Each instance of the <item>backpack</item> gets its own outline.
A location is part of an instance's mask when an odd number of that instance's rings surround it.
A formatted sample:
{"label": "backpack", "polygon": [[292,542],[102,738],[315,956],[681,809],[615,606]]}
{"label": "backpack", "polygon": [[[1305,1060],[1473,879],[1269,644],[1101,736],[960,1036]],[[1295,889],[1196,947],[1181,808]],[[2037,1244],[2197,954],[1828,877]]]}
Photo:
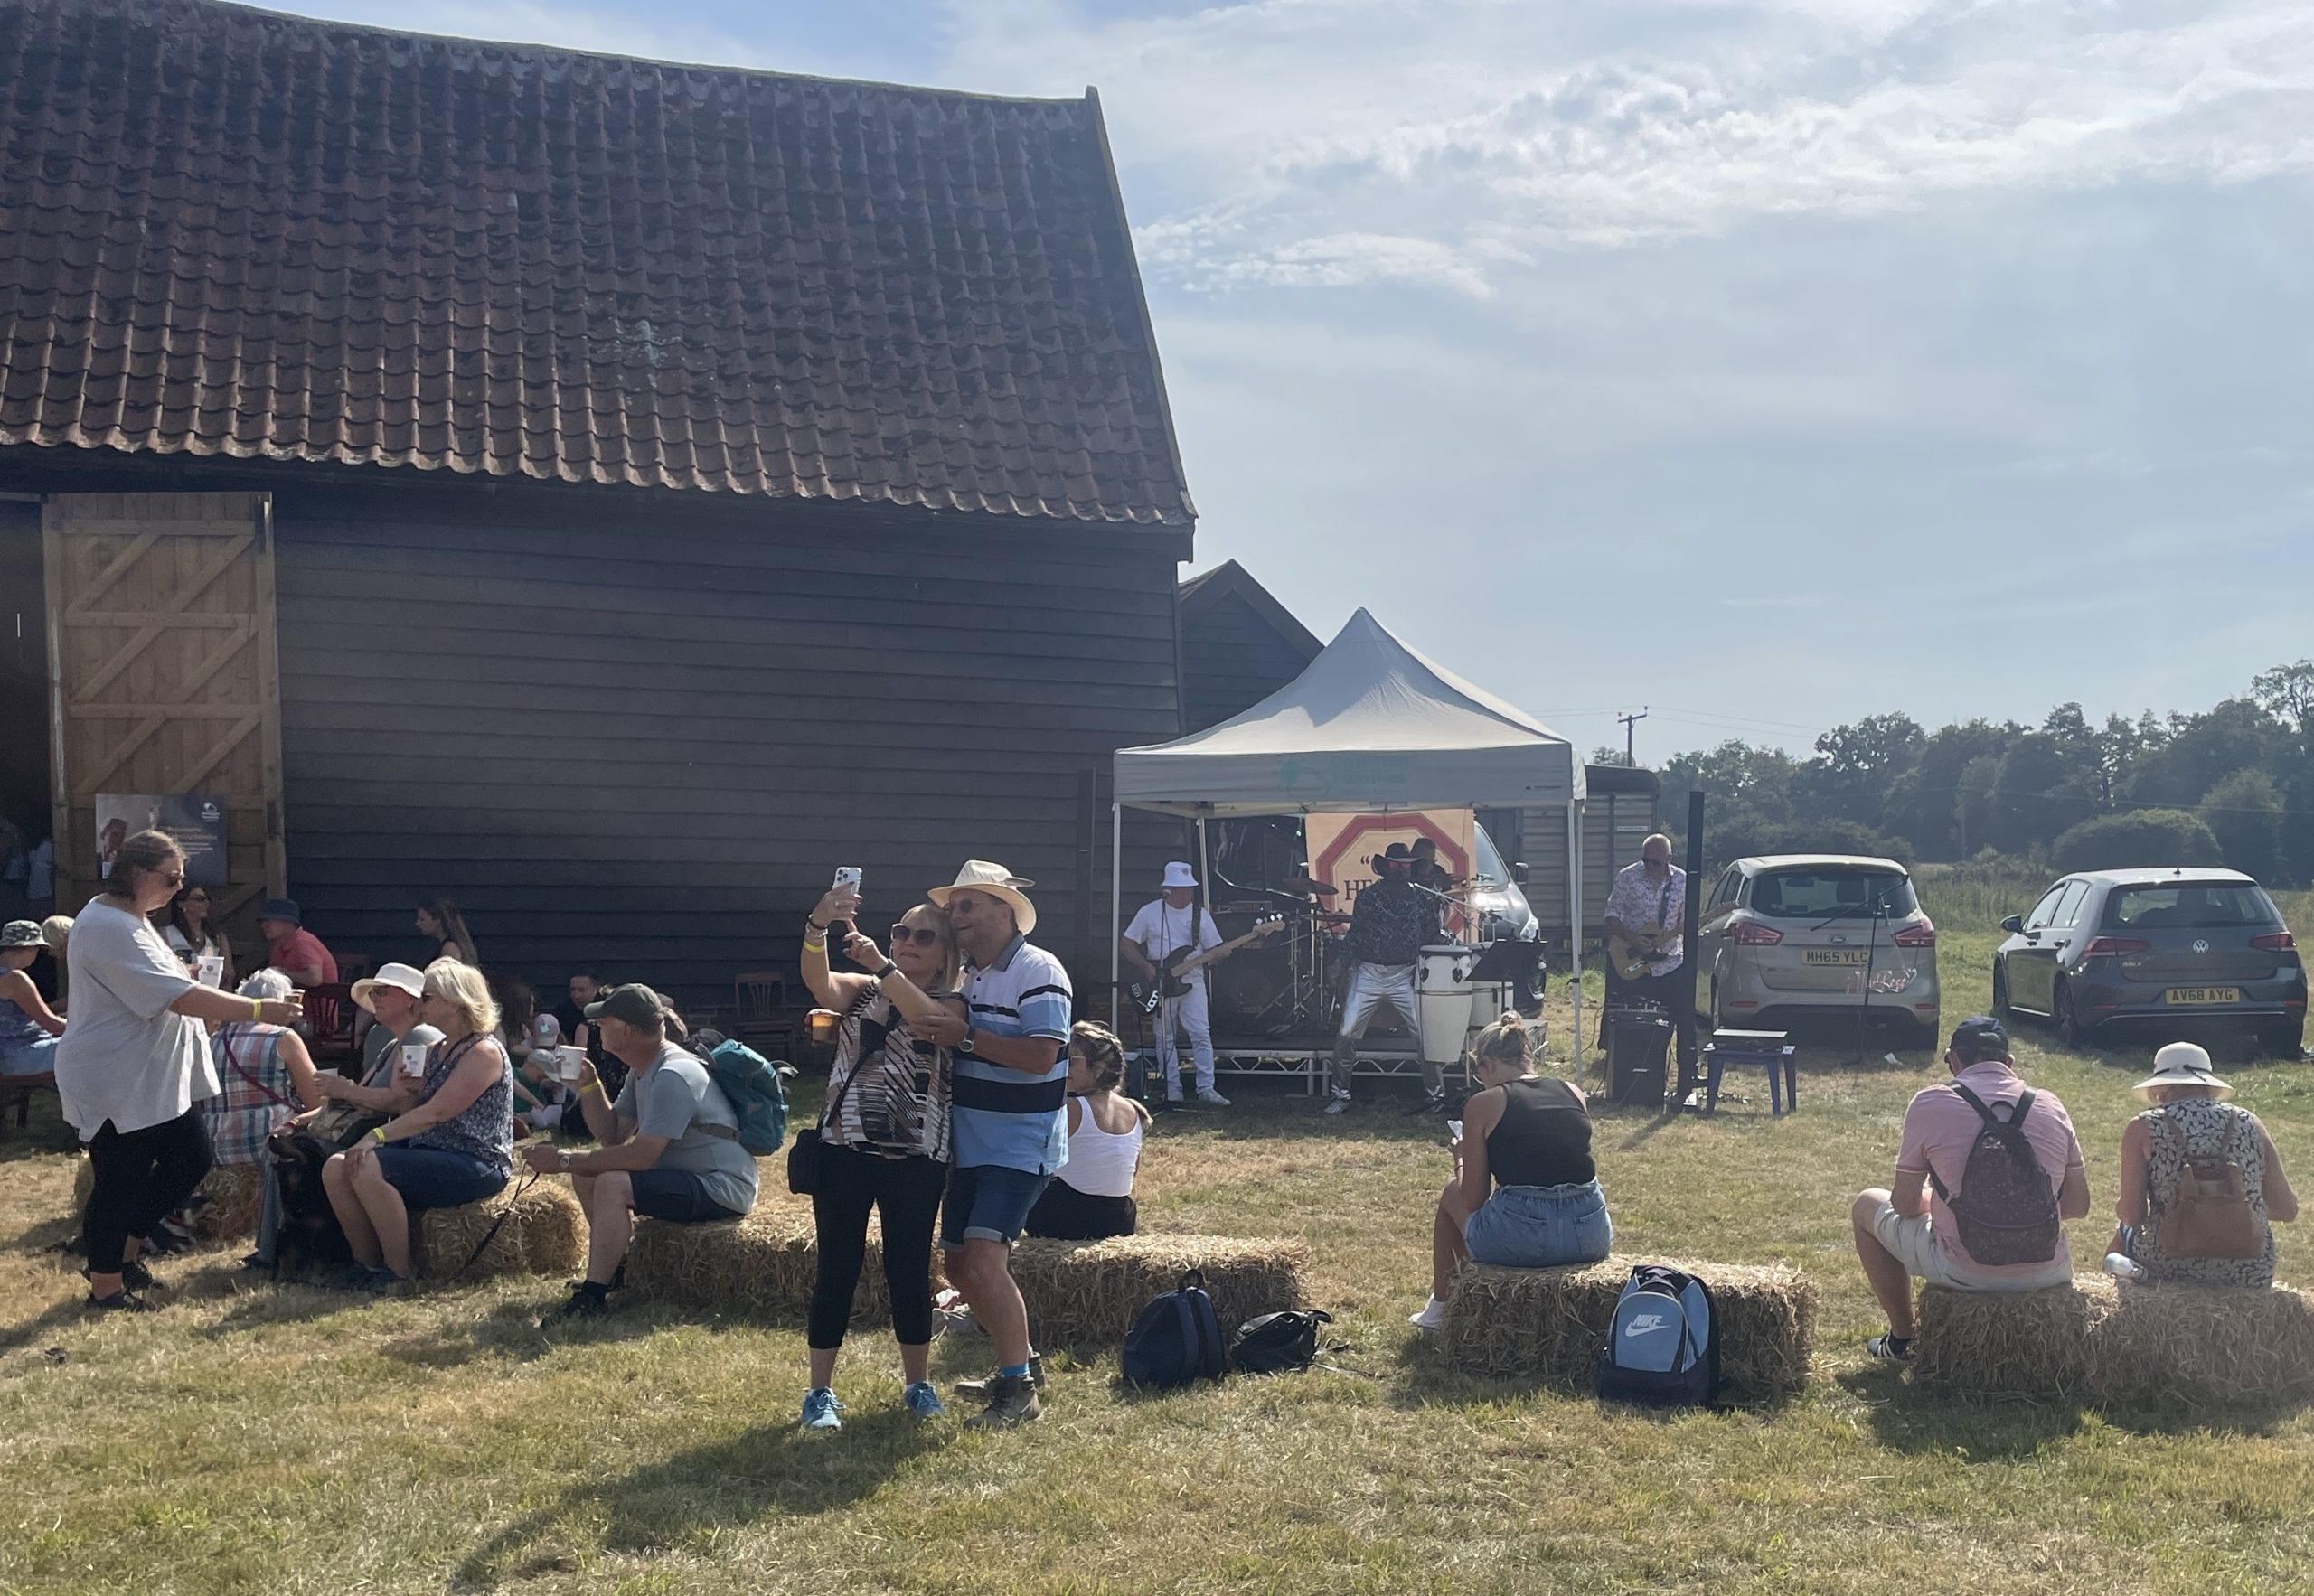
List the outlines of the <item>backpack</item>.
{"label": "backpack", "polygon": [[2247,1195],[2245,1176],[2240,1163],[2227,1155],[2247,1116],[2230,1115],[2225,1142],[2215,1154],[2194,1155],[2180,1124],[2164,1113],[2154,1116],[2176,1136],[2182,1163],[2173,1195],[2165,1208],[2156,1238],[2162,1258],[2178,1261],[2262,1259],[2266,1238]]}
{"label": "backpack", "polygon": [[1292,1371],[1310,1367],[1317,1359],[1319,1326],[1331,1322],[1331,1315],[1322,1310],[1289,1310],[1258,1316],[1244,1324],[1231,1339],[1228,1354],[1229,1366],[1240,1373],[1256,1374]]}
{"label": "backpack", "polygon": [[1655,1265],[1635,1265],[1616,1302],[1598,1367],[1597,1389],[1600,1398],[1655,1406],[1707,1405],[1715,1399],[1719,1385],[1719,1343],[1708,1290],[1701,1281],[1675,1269]]}
{"label": "backpack", "polygon": [[1200,1379],[1220,1377],[1226,1371],[1224,1341],[1217,1315],[1199,1271],[1191,1270],[1184,1273],[1180,1290],[1153,1298],[1141,1311],[1124,1342],[1122,1361],[1123,1378],[1138,1388],[1161,1390],[1181,1387]]}
{"label": "backpack", "polygon": [[791,1066],[771,1064],[740,1041],[726,1039],[715,1045],[703,1059],[710,1075],[729,1102],[738,1123],[737,1139],[750,1154],[764,1156],[778,1151],[785,1138],[788,1111],[785,1078],[795,1074]]}
{"label": "backpack", "polygon": [[1990,1266],[2052,1262],[2062,1238],[2059,1212],[2052,1185],[2021,1129],[2037,1096],[2032,1089],[2023,1091],[2006,1122],[1968,1088],[1954,1082],[1950,1088],[1971,1106],[1983,1122],[1964,1162],[1962,1192],[1956,1199],[1931,1169],[1929,1182],[1955,1217],[1961,1246],[1976,1263]]}

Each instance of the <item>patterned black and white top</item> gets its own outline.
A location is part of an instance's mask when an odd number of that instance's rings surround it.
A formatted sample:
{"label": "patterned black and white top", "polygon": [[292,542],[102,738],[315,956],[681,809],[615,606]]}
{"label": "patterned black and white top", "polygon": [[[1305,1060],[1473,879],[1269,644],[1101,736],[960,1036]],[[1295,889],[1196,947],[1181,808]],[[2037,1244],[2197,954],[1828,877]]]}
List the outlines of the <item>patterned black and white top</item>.
{"label": "patterned black and white top", "polygon": [[[2176,1100],[2137,1115],[2146,1126],[2149,1141],[2147,1177],[2148,1215],[2135,1242],[2135,1255],[2155,1280],[2225,1286],[2263,1288],[2273,1284],[2277,1248],[2263,1198],[2264,1141],[2257,1117],[2245,1109],[2206,1096]],[[2159,1233],[2189,1156],[2224,1156],[2241,1166],[2246,1194],[2265,1238],[2262,1258],[2168,1260],[2159,1249]]]}
{"label": "patterned black and white top", "polygon": [[945,1162],[950,1155],[951,1060],[947,1050],[916,1037],[880,982],[873,982],[846,1013],[839,1028],[837,1056],[831,1075],[828,1099],[837,1112],[821,1129],[828,1141],[889,1158],[924,1157]]}

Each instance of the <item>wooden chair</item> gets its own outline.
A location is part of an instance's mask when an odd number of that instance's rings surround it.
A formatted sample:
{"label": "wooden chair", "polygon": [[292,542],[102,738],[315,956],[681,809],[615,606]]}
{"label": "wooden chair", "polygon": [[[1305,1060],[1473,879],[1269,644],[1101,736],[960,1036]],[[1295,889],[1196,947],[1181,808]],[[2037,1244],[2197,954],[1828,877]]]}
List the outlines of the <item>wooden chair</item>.
{"label": "wooden chair", "polygon": [[785,973],[779,971],[743,972],[735,977],[730,1036],[761,1050],[769,1044],[773,1056],[783,1056],[794,1048],[795,1028],[788,1004]]}
{"label": "wooden chair", "polygon": [[54,1077],[52,1072],[31,1075],[0,1078],[0,1117],[5,1117],[9,1107],[13,1107],[15,1128],[28,1131],[30,1103],[33,1092],[40,1090],[55,1091]]}
{"label": "wooden chair", "polygon": [[302,994],[306,1035],[312,1055],[316,1062],[358,1056],[358,1049],[353,1039],[353,1019],[358,1010],[353,1000],[350,982],[342,981],[305,988]]}

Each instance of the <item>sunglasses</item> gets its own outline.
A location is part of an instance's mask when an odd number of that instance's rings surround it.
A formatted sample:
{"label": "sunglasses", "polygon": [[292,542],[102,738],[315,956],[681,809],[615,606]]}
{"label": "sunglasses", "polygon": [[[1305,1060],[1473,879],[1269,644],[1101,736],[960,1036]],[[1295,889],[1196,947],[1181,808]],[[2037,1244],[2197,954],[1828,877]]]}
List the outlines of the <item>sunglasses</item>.
{"label": "sunglasses", "polygon": [[929,927],[912,927],[896,925],[891,931],[891,941],[894,947],[912,943],[915,946],[928,947],[936,945],[942,940],[939,929]]}

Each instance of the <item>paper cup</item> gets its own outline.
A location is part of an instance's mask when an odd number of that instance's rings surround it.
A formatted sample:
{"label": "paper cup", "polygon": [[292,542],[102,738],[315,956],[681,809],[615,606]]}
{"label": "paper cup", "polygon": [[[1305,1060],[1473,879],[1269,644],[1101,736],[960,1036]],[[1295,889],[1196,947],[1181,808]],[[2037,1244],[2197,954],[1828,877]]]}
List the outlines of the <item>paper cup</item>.
{"label": "paper cup", "polygon": [[428,1048],[423,1043],[405,1043],[400,1045],[400,1073],[407,1076],[416,1077],[423,1075],[426,1068]]}
{"label": "paper cup", "polygon": [[223,973],[223,961],[221,954],[206,954],[199,957],[196,962],[196,978],[202,984],[214,988],[221,987]]}
{"label": "paper cup", "polygon": [[575,1083],[580,1079],[586,1056],[583,1050],[573,1047],[562,1047],[556,1050],[555,1068],[558,1078],[567,1084]]}
{"label": "paper cup", "polygon": [[836,1012],[822,1009],[814,1009],[809,1011],[808,1019],[810,1037],[814,1046],[829,1046],[834,1043],[842,1019]]}

